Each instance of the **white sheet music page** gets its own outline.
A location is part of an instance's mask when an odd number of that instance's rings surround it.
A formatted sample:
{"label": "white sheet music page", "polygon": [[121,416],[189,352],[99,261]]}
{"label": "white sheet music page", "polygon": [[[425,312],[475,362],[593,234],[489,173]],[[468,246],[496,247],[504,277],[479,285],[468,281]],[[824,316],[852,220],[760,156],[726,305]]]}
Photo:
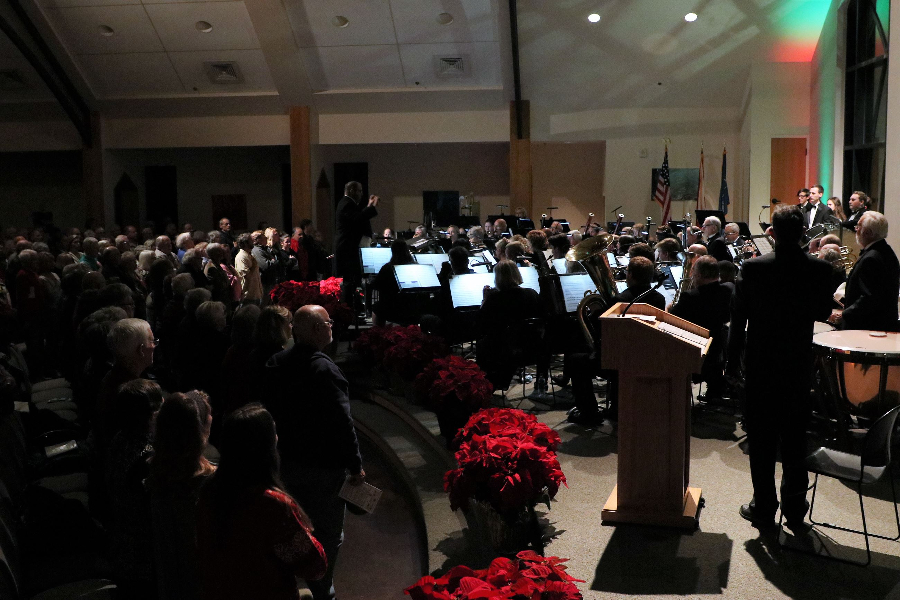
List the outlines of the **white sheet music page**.
{"label": "white sheet music page", "polygon": [[445,254],[417,254],[412,255],[418,264],[429,264],[434,268],[436,273],[440,273],[443,263],[449,262],[449,257]]}
{"label": "white sheet music page", "polygon": [[584,297],[586,292],[590,292],[594,291],[596,287],[587,272],[582,274],[576,274],[560,276],[559,279],[567,312],[571,313],[576,311],[580,302]]}
{"label": "white sheet music page", "polygon": [[539,293],[540,293],[539,276],[537,269],[531,266],[518,266],[519,270],[522,276],[523,282],[520,286],[532,289]]}
{"label": "white sheet music page", "polygon": [[377,274],[383,266],[389,262],[391,257],[391,248],[359,248],[364,273],[369,274]]}
{"label": "white sheet music page", "polygon": [[567,261],[564,257],[559,259],[552,259],[552,264],[556,270],[557,274],[561,275],[567,273]]}
{"label": "white sheet music page", "polygon": [[450,288],[452,301],[454,308],[480,306],[483,299],[483,288],[486,286],[493,287],[494,283],[494,275],[489,274],[471,274],[457,275],[450,280]]}
{"label": "white sheet music page", "polygon": [[356,485],[351,484],[348,477],[345,481],[339,493],[339,497],[347,501],[369,513],[373,512],[382,494],[382,490],[365,482],[362,482]]}
{"label": "white sheet music page", "polygon": [[440,288],[440,283],[433,268],[429,265],[411,264],[413,265],[395,265],[394,268],[398,284],[401,290],[420,288]]}
{"label": "white sheet music page", "polygon": [[663,322],[658,322],[658,329],[682,340],[690,343],[700,348],[706,347],[707,339],[701,336],[682,329],[678,326]]}

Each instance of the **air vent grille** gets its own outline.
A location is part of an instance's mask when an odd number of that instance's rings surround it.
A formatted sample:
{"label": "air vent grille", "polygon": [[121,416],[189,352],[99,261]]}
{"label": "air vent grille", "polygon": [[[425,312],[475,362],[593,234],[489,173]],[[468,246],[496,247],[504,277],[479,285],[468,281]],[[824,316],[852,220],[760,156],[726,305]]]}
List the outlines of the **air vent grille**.
{"label": "air vent grille", "polygon": [[439,78],[463,78],[471,76],[471,61],[469,55],[448,55],[444,56],[434,56],[435,63],[436,75]]}
{"label": "air vent grille", "polygon": [[27,82],[21,72],[14,69],[8,70],[0,70],[0,91],[17,91],[26,89],[29,87]]}
{"label": "air vent grille", "polygon": [[204,63],[207,75],[212,83],[226,85],[243,83],[244,79],[236,62],[230,61],[217,61]]}

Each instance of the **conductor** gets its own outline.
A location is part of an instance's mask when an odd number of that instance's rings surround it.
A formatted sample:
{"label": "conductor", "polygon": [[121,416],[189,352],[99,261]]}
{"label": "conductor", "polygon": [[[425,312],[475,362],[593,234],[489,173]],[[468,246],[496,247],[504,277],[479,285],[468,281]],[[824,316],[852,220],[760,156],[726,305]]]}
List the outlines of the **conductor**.
{"label": "conductor", "polygon": [[338,203],[336,213],[335,263],[337,276],[343,277],[343,300],[353,306],[353,293],[362,281],[362,270],[359,258],[358,249],[363,236],[372,236],[372,227],[370,221],[377,213],[378,196],[371,195],[366,206],[362,207],[363,197],[363,187],[359,182],[351,181],[345,185],[345,195]]}

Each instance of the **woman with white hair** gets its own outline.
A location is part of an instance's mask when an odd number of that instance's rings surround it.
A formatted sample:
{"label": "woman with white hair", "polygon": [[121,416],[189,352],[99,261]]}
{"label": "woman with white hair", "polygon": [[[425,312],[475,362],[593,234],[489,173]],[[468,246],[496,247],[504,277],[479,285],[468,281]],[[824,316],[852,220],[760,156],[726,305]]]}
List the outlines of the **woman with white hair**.
{"label": "woman with white hair", "polygon": [[175,242],[179,262],[183,262],[183,258],[186,251],[194,247],[195,243],[190,232],[183,232],[176,237]]}

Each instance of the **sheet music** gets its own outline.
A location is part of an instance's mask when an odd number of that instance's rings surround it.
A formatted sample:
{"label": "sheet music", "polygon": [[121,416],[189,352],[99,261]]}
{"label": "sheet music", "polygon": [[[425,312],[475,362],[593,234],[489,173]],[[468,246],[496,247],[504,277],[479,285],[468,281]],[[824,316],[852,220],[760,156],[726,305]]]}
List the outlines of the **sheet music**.
{"label": "sheet music", "polygon": [[443,263],[449,262],[449,258],[447,254],[417,254],[412,255],[418,264],[429,264],[434,268],[436,273],[440,273]]}
{"label": "sheet music", "polygon": [[705,347],[708,339],[680,328],[678,326],[663,322],[658,322],[658,329],[682,340],[701,348]]}
{"label": "sheet music", "polygon": [[485,286],[494,287],[494,278],[493,274],[488,273],[486,274],[471,274],[457,275],[450,280],[450,289],[452,301],[454,308],[480,306],[483,299],[483,289]]}
{"label": "sheet music", "polygon": [[485,257],[486,261],[490,263],[491,265],[495,265],[497,262],[496,258],[494,257],[493,253],[488,250],[484,250],[481,254]]}
{"label": "sheet music", "polygon": [[359,251],[364,274],[377,274],[383,266],[389,262],[391,258],[391,248],[360,248]]}
{"label": "sheet music", "polygon": [[349,502],[362,509],[367,513],[372,513],[376,507],[382,494],[382,490],[364,481],[357,485],[350,484],[350,479],[348,476],[339,492],[339,497]]}
{"label": "sheet music", "polygon": [[617,294],[618,293],[620,294],[627,290],[627,282],[623,281],[616,281]]}
{"label": "sheet music", "polygon": [[568,272],[567,259],[563,258],[558,259],[552,259],[552,264],[556,270],[557,274],[562,275]]}
{"label": "sheet music", "polygon": [[549,250],[544,250],[543,253],[545,257],[545,259],[549,261],[550,260],[552,259],[552,250],[551,250],[547,249]]}
{"label": "sheet music", "polygon": [[488,266],[483,264],[477,264],[485,262],[484,257],[480,254],[475,256],[469,257],[468,262],[470,268],[473,269],[476,274],[485,274],[489,273]]}
{"label": "sheet music", "polygon": [[762,236],[755,236],[752,238],[753,242],[759,251],[760,256],[768,254],[774,251],[774,249],[768,237],[764,235]]}
{"label": "sheet music", "polygon": [[529,266],[518,266],[519,270],[523,280],[521,287],[526,287],[534,290],[540,294],[539,274],[536,268]]}
{"label": "sheet music", "polygon": [[440,288],[440,283],[434,270],[430,265],[410,264],[412,265],[395,265],[394,270],[396,279],[401,290],[428,288]]}
{"label": "sheet music", "polygon": [[575,274],[560,276],[559,279],[567,312],[571,313],[576,311],[580,302],[584,298],[585,292],[593,292],[597,287],[587,273],[579,274]]}
{"label": "sheet music", "polygon": [[684,268],[683,266],[674,266],[674,265],[670,267],[670,273],[675,282],[677,288],[683,278]]}

